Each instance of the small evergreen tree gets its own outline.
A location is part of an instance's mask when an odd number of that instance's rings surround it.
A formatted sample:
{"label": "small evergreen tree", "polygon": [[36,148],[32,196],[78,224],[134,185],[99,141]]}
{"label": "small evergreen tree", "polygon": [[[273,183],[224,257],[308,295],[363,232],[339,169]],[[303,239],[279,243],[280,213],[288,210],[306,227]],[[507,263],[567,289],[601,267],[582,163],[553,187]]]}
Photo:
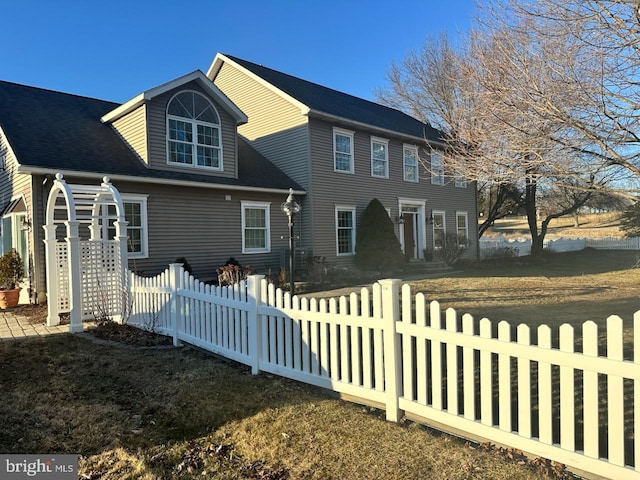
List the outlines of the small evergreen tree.
{"label": "small evergreen tree", "polygon": [[395,234],[393,224],[386,210],[379,200],[373,198],[364,211],[356,233],[355,263],[359,268],[384,272],[400,268],[405,262],[400,243]]}
{"label": "small evergreen tree", "polygon": [[620,219],[621,221],[621,229],[625,232],[625,236],[629,237],[633,237],[640,236],[640,200],[639,200],[625,210],[622,214]]}

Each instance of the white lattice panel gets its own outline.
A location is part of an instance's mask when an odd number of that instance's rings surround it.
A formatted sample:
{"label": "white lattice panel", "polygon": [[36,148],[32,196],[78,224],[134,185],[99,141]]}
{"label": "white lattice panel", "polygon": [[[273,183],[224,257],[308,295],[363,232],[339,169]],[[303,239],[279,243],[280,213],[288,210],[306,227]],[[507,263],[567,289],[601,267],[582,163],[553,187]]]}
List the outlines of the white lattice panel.
{"label": "white lattice panel", "polygon": [[69,271],[68,264],[69,262],[67,244],[63,242],[57,242],[56,246],[55,269],[57,282],[58,300],[58,311],[62,313],[70,311]]}
{"label": "white lattice panel", "polygon": [[120,312],[123,293],[122,288],[122,275],[119,242],[114,240],[108,241],[89,241],[80,241],[81,286],[82,292],[83,318],[91,318],[110,317]]}

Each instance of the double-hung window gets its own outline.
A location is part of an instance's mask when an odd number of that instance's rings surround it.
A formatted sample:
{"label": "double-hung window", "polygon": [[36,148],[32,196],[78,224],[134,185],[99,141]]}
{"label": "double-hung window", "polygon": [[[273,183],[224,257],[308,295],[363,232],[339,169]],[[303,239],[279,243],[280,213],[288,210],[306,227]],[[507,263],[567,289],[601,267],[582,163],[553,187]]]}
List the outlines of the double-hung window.
{"label": "double-hung window", "polygon": [[179,165],[218,170],[223,170],[220,122],[219,117],[213,105],[202,95],[193,91],[186,91],[178,94],[172,98],[167,107],[167,160],[169,165]]}
{"label": "double-hung window", "polygon": [[355,234],[356,208],[351,206],[336,206],[335,212],[336,222],[336,232],[337,254],[338,256],[355,255]]}
{"label": "double-hung window", "polygon": [[270,253],[270,204],[267,202],[245,202],[241,202],[242,212],[242,251],[247,254],[254,253]]}
{"label": "double-hung window", "polygon": [[404,176],[404,180],[408,182],[418,182],[418,151],[417,147],[413,146],[409,146],[405,145],[403,148],[403,156]]}
{"label": "double-hung window", "polygon": [[371,138],[371,174],[373,177],[388,178],[388,142],[389,141],[377,138]]}
{"label": "double-hung window", "polygon": [[460,188],[466,188],[467,186],[467,180],[465,176],[460,172],[458,172],[455,177],[454,183],[455,187]]}
{"label": "double-hung window", "polygon": [[[121,194],[122,199],[125,219],[128,223],[127,228],[127,249],[129,258],[148,258],[148,237],[147,214],[147,195]],[[103,238],[110,239],[114,239],[116,234],[114,222],[116,215],[116,209],[114,205],[108,205],[107,209],[108,215],[108,221],[106,224],[106,231]]]}
{"label": "double-hung window", "polygon": [[445,231],[446,227],[445,218],[445,212],[434,211],[432,212],[433,218],[433,230],[434,248],[439,249],[443,247],[444,243]]}
{"label": "double-hung window", "polygon": [[461,246],[466,246],[468,243],[468,216],[467,212],[456,212],[456,227],[457,231],[458,243]]}
{"label": "double-hung window", "polygon": [[353,150],[354,136],[353,132],[338,129],[334,129],[334,172],[354,173],[354,163]]}
{"label": "double-hung window", "polygon": [[431,164],[431,183],[435,185],[444,185],[444,171],[441,154],[435,151],[432,151],[430,160]]}

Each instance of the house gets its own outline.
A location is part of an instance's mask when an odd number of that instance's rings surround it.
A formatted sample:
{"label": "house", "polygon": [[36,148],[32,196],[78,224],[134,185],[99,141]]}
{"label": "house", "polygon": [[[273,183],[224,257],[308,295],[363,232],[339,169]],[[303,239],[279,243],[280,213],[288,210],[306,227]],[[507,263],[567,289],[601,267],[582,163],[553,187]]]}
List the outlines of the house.
{"label": "house", "polygon": [[43,301],[46,289],[43,235],[44,210],[54,174],[61,172],[68,183],[99,184],[105,174],[121,193],[128,223],[129,267],[145,274],[157,274],[178,258],[186,258],[196,276],[205,279],[215,278],[215,270],[231,257],[262,272],[279,269],[287,247],[287,219],[279,209],[291,187],[299,197],[305,193],[298,184],[255,150],[237,134],[237,127],[248,119],[200,70],[144,92],[123,104],[119,104],[0,81],[0,201],[2,205],[2,238],[3,252],[14,246],[21,254],[29,272],[28,285],[33,297]]}
{"label": "house", "polygon": [[[218,54],[206,75],[198,70],[146,91],[121,104],[0,81],[0,200],[3,252],[14,246],[22,255],[30,273],[27,281],[32,297],[42,300],[46,293],[43,238],[44,208],[54,175],[61,172],[68,183],[99,183],[105,175],[122,194],[127,222],[129,268],[147,275],[157,274],[178,258],[186,258],[195,276],[204,279],[215,278],[215,269],[232,257],[262,273],[276,273],[288,263],[288,218],[279,210],[291,187],[303,208],[295,220],[300,255],[326,257],[330,265],[349,266],[353,261],[358,218],[371,199],[377,198],[386,206],[408,259],[422,259],[426,250],[438,246],[445,231],[457,232],[469,239],[477,239],[475,184],[440,173],[426,178],[420,161],[430,162],[432,171],[438,171],[438,132],[404,113],[230,56]],[[476,248],[469,248],[467,256],[475,257]],[[106,225],[103,239],[112,233]]]}
{"label": "house", "polygon": [[272,161],[307,192],[297,230],[303,249],[339,265],[350,265],[355,251],[356,232],[359,216],[373,197],[380,200],[396,223],[397,234],[407,259],[423,259],[426,250],[440,247],[445,232],[455,232],[471,241],[465,257],[477,259],[477,214],[476,185],[443,170],[439,164],[442,144],[437,130],[397,110],[340,92],[230,55],[218,54],[206,74],[249,118],[248,122],[239,126],[238,131],[254,148]]}

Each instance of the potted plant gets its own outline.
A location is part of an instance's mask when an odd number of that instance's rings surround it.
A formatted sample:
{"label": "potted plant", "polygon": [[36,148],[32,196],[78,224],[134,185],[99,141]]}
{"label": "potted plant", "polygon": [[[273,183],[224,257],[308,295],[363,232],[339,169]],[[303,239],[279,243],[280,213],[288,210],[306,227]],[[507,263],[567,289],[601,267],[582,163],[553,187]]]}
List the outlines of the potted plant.
{"label": "potted plant", "polygon": [[0,308],[3,309],[17,307],[20,293],[19,283],[24,277],[24,265],[20,256],[16,250],[12,248],[0,258]]}

